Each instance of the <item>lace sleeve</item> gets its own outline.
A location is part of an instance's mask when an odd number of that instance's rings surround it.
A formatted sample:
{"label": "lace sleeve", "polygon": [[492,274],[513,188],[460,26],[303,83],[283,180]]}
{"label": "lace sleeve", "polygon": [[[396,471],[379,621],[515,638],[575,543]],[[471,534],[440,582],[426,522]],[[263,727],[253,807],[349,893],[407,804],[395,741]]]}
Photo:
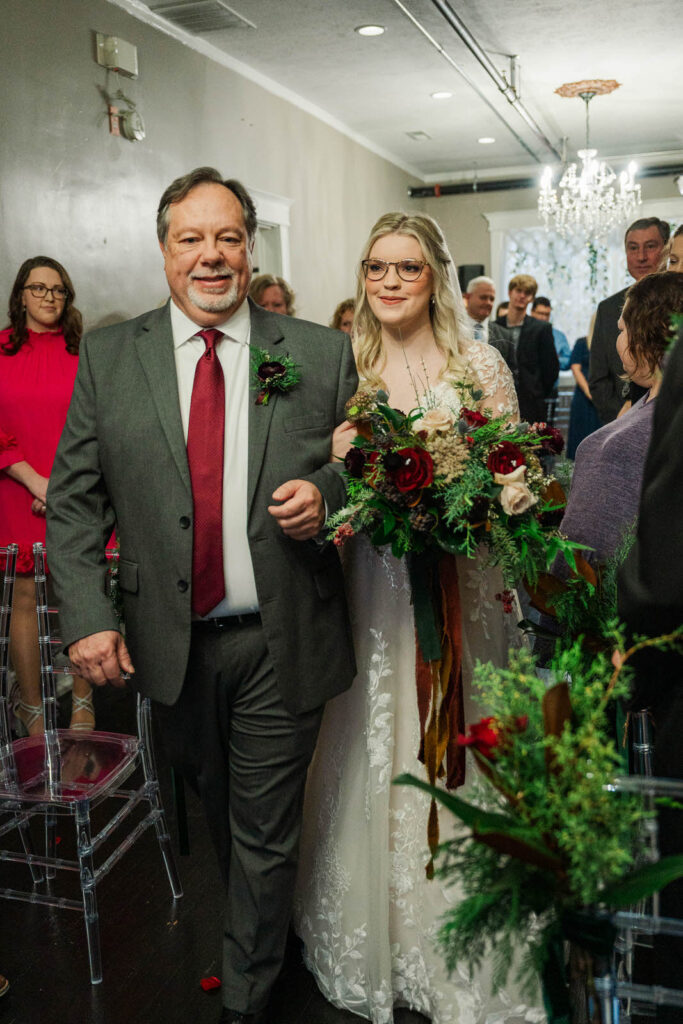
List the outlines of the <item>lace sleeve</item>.
{"label": "lace sleeve", "polygon": [[519,407],[513,377],[501,354],[494,347],[482,342],[472,342],[468,348],[466,354],[469,364],[473,369],[484,392],[484,396],[479,404],[480,409],[490,408],[495,418],[508,413],[511,421],[519,421]]}

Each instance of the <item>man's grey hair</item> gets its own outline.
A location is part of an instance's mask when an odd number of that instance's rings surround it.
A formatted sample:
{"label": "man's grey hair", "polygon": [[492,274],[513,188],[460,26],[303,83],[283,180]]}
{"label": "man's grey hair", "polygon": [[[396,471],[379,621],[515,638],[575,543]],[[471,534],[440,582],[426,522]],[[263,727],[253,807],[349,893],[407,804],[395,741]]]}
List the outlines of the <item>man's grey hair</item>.
{"label": "man's grey hair", "polygon": [[252,198],[244,186],[237,179],[224,179],[219,171],[211,167],[199,167],[176,179],[170,184],[161,197],[157,213],[157,234],[160,241],[165,248],[167,240],[170,216],[170,205],[182,201],[196,186],[207,183],[214,183],[223,186],[233,193],[241,205],[246,230],[249,242],[254,242],[257,226],[257,217],[255,205]]}
{"label": "man's grey hair", "polygon": [[632,223],[625,232],[624,241],[626,245],[629,234],[635,231],[646,230],[656,226],[664,245],[668,242],[670,234],[670,227],[669,223],[654,216],[652,217],[639,219]]}
{"label": "man's grey hair", "polygon": [[495,290],[495,283],[492,278],[482,275],[472,279],[467,283],[465,291],[466,294],[470,292],[480,284],[485,284],[491,286]]}

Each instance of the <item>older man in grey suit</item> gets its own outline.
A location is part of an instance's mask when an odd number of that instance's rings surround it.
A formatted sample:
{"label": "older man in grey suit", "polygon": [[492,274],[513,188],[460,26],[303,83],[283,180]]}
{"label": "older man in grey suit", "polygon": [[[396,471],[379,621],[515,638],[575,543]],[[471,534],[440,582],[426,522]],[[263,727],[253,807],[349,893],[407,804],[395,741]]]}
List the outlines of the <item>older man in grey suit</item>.
{"label": "older man in grey suit", "polygon": [[[129,673],[136,688],[156,701],[157,716],[174,758],[196,783],[204,803],[227,886],[223,974],[223,1023],[264,1021],[268,996],[283,959],[296,864],[304,783],[325,701],[350,685],[355,669],[340,565],[335,549],[315,542],[326,515],[344,503],[344,483],[329,459],[331,434],[358,382],[347,336],[254,307],[247,301],[256,219],[254,204],[243,186],[210,168],[200,168],[172,183],[161,198],[156,225],[172,299],[164,308],[88,335],[82,345],[76,387],[50,481],[48,500],[48,549],[69,656],[81,674],[97,685],[121,684]],[[125,642],[104,592],[104,545],[115,523],[120,541],[120,578],[126,629]],[[287,355],[300,368],[283,391],[268,387]]]}
{"label": "older man in grey suit", "polygon": [[[628,387],[623,380],[624,369],[615,345],[619,334],[618,322],[624,306],[628,287],[602,300],[597,308],[590,349],[589,386],[592,400],[603,425],[615,420],[628,396],[634,403],[646,392],[633,382]],[[669,238],[670,228],[668,223],[656,217],[638,219],[628,227],[625,234],[625,249],[628,273],[637,281],[656,270],[664,247]]]}

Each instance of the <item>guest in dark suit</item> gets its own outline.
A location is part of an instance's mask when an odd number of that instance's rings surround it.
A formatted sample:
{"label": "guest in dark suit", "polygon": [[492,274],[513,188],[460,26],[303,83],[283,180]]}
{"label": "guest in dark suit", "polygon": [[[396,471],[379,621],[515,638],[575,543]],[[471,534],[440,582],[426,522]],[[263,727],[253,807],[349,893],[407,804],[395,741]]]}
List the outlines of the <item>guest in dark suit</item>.
{"label": "guest in dark suit", "polygon": [[[622,380],[623,370],[616,348],[617,337],[619,333],[618,324],[628,288],[624,288],[601,302],[598,306],[590,353],[589,384],[591,396],[603,425],[615,419],[627,398],[634,402],[643,396],[643,390],[632,385],[630,389]],[[628,272],[637,281],[656,270],[670,232],[668,223],[656,217],[639,219],[629,226],[625,235],[625,247]]]}
{"label": "guest in dark suit", "polygon": [[[223,970],[223,1022],[260,1023],[283,958],[294,886],[304,784],[325,701],[350,685],[355,669],[341,568],[335,548],[314,543],[326,515],[342,506],[346,494],[340,473],[329,461],[332,430],[344,419],[344,403],[358,386],[349,338],[340,332],[265,311],[247,300],[256,222],[255,206],[243,186],[211,168],[200,168],[173,182],[161,198],[156,226],[172,299],[164,307],[122,324],[99,330],[84,338],[75,390],[48,491],[48,550],[70,659],[91,683],[123,685],[123,673],[135,672],[132,685],[155,700],[157,716],[176,763],[181,763],[201,794],[227,885]],[[115,521],[120,539],[119,571],[126,627],[125,643],[104,588],[104,546]],[[281,392],[274,386],[286,355],[298,365],[300,380]],[[263,350],[250,367],[250,352]]]}
{"label": "guest in dark suit", "polygon": [[512,278],[508,286],[509,302],[507,315],[496,320],[497,325],[507,329],[503,335],[490,331],[489,343],[499,349],[513,373],[519,402],[521,419],[531,423],[547,420],[546,399],[551,397],[559,372],[559,365],[551,325],[526,315],[526,310],[537,291],[537,282],[531,275],[520,274]]}
{"label": "guest in dark suit", "polygon": [[[645,466],[636,541],[620,573],[618,583],[618,608],[620,616],[631,632],[655,636],[666,633],[683,623],[683,531],[680,526],[683,500],[683,334],[681,330],[666,367],[655,411],[651,443]],[[683,656],[675,653],[645,650],[633,658],[636,674],[632,705],[637,708],[648,707],[654,719],[655,731],[654,769],[657,776],[683,779]],[[655,937],[654,983],[681,989],[681,964],[683,960],[683,939]],[[664,854],[683,854],[683,811],[662,807],[659,812],[660,851]],[[661,914],[683,919],[683,880],[679,880],[662,891]],[[681,1009],[657,1008],[657,1020],[669,1024],[681,1021]]]}

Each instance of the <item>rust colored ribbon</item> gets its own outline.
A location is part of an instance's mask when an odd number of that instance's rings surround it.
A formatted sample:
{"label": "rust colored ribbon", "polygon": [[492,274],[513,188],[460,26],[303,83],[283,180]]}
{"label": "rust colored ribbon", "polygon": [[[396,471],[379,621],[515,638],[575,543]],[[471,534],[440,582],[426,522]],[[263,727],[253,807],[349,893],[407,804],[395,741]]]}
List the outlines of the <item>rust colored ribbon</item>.
{"label": "rust colored ribbon", "polygon": [[[461,607],[455,556],[443,555],[434,569],[436,577],[432,590],[434,600],[440,602],[441,636],[441,659],[425,662],[416,639],[416,672],[417,694],[420,728],[420,750],[418,756],[425,766],[430,784],[435,785],[438,779],[446,777],[446,786],[454,789],[465,781],[465,749],[457,745],[457,733],[465,731],[461,662],[462,640]],[[426,868],[427,876],[431,878],[434,872],[433,857],[439,842],[439,829],[436,802],[431,800],[428,825],[428,841],[432,856]]]}

